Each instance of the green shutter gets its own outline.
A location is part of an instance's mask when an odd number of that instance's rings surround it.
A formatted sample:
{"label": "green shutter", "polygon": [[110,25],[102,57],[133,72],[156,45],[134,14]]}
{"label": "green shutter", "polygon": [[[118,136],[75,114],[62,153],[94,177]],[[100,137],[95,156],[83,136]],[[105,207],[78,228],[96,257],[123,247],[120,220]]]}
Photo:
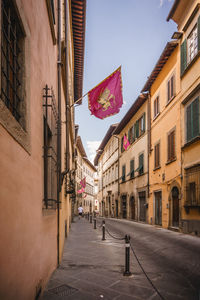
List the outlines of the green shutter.
{"label": "green shutter", "polygon": [[126,165],[122,166],[122,182],[126,181],[125,180],[125,166]]}
{"label": "green shutter", "polygon": [[130,178],[134,178],[134,160],[131,160],[130,163]]}
{"label": "green shutter", "polygon": [[187,43],[186,38],[183,43],[181,45],[181,75],[183,74],[187,66]]}
{"label": "green shutter", "polygon": [[121,152],[125,151],[124,150],[123,145],[123,136],[121,139]]}
{"label": "green shutter", "polygon": [[197,31],[198,45],[198,51],[200,51],[200,16],[198,17],[197,26]]}
{"label": "green shutter", "polygon": [[141,154],[139,157],[139,174],[143,174],[144,170],[144,165],[143,167],[144,163],[144,154]]}
{"label": "green shutter", "polygon": [[139,136],[139,121],[137,120],[135,124],[135,137],[138,138]]}
{"label": "green shutter", "polygon": [[144,125],[143,132],[145,132],[146,124],[146,120],[145,116],[146,114],[144,112],[143,117],[144,121]]}
{"label": "green shutter", "polygon": [[191,111],[192,121],[192,138],[193,138],[199,135],[199,98],[196,98],[192,103]]}
{"label": "green shutter", "polygon": [[135,140],[135,124],[133,124],[132,131],[132,142],[136,141]]}
{"label": "green shutter", "polygon": [[128,131],[128,141],[131,142],[131,127]]}
{"label": "green shutter", "polygon": [[192,124],[191,111],[191,106],[190,104],[187,108],[186,112],[187,114],[187,142],[191,140],[192,138],[192,129],[191,122]]}

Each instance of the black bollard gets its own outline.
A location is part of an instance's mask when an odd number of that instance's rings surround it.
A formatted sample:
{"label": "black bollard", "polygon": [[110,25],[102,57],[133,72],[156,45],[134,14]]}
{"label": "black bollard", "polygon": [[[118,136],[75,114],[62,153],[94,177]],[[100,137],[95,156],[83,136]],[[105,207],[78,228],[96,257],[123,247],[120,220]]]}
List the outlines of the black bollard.
{"label": "black bollard", "polygon": [[90,223],[92,223],[92,214],[90,214]]}
{"label": "black bollard", "polygon": [[125,267],[124,276],[129,276],[131,275],[130,268],[130,237],[129,235],[125,235]]}
{"label": "black bollard", "polygon": [[94,218],[94,229],[98,229],[96,227],[96,218]]}
{"label": "black bollard", "polygon": [[103,220],[102,223],[102,240],[106,240],[105,237],[105,220]]}

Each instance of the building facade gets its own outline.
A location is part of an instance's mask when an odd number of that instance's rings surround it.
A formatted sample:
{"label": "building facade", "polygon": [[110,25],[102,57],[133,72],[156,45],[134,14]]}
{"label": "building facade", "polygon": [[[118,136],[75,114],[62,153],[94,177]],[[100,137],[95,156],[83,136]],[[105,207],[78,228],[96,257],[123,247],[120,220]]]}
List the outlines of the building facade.
{"label": "building facade", "polygon": [[177,25],[179,37],[179,49],[178,62],[180,62],[180,73],[179,78],[181,87],[180,94],[180,106],[181,116],[180,127],[181,139],[181,174],[182,182],[181,213],[181,222],[180,227],[184,233],[189,233],[200,234],[200,154],[200,116],[199,112],[200,106],[200,26],[200,1],[183,1],[175,1],[169,14],[167,20],[172,19]]}
{"label": "building facade", "polygon": [[[119,216],[122,218],[140,221],[144,222],[148,222],[148,149],[148,129],[147,122],[149,114],[148,113],[148,97],[145,95],[140,95],[133,104],[113,133],[117,135],[120,142],[119,157]],[[125,135],[131,145],[125,150],[124,146],[124,141]]]}
{"label": "building facade", "polygon": [[[0,138],[1,142],[0,157],[0,199],[2,206],[0,214],[1,236],[0,299],[38,299],[41,294],[48,279],[61,260],[65,240],[71,221],[71,194],[69,194],[69,178],[73,179],[74,159],[74,110],[67,111],[68,106],[82,94],[82,79],[83,65],[77,67],[75,61],[79,60],[83,63],[84,50],[79,48],[84,44],[85,21],[85,0],[81,4],[74,0],[70,1],[33,1],[15,0],[9,1],[1,0],[1,88],[0,111]],[[81,29],[82,34],[81,43],[76,44],[77,28]],[[83,19],[77,22],[75,16],[77,9],[82,12]]]}
{"label": "building facade", "polygon": [[119,217],[119,206],[118,202],[119,188],[118,177],[119,171],[118,167],[119,155],[118,139],[113,135],[112,135],[118,124],[112,124],[108,130],[97,151],[97,154],[94,160],[95,167],[97,166],[99,182],[98,190],[98,194],[97,196],[99,204],[100,215],[108,217]]}

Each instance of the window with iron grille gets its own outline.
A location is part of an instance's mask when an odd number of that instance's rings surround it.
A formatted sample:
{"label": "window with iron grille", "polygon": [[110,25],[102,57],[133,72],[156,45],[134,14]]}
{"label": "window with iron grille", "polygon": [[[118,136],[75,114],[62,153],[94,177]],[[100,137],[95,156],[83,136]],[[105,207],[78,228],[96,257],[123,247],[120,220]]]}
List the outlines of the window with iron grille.
{"label": "window with iron grille", "polygon": [[169,162],[175,159],[176,158],[175,147],[175,130],[171,131],[168,135],[168,150],[167,148],[168,157],[167,161]]}
{"label": "window with iron grille", "polygon": [[57,118],[57,110],[56,106],[55,97],[52,89],[50,89],[47,85],[44,89],[43,102],[43,107],[44,129],[44,144],[43,148],[44,156],[43,154],[44,164],[44,195],[43,208],[50,209],[56,209],[57,189],[57,151],[56,153],[57,147],[57,134],[56,130]]}
{"label": "window with iron grille", "polygon": [[200,167],[199,165],[185,170],[185,205],[188,206],[200,206]]}
{"label": "window with iron grille", "polygon": [[199,97],[197,97],[191,104],[186,107],[186,141],[188,142],[195,138],[195,137],[199,136],[200,131],[199,116]]}
{"label": "window with iron grille", "polygon": [[25,35],[23,30],[15,7],[12,1],[2,0],[1,15],[2,20],[1,35],[1,98],[7,107],[18,122],[24,127],[23,120],[22,110],[23,104],[22,94],[24,71],[24,43]]}
{"label": "window with iron grille", "polygon": [[155,169],[160,167],[160,142],[158,143],[154,146],[154,167]]}

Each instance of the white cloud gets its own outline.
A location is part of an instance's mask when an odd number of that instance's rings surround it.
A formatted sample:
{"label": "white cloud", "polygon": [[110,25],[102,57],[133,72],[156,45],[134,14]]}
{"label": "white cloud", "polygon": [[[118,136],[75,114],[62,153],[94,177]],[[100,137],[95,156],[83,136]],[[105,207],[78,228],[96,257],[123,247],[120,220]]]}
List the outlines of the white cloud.
{"label": "white cloud", "polygon": [[162,7],[165,1],[171,2],[173,0],[160,0],[160,7]]}
{"label": "white cloud", "polygon": [[89,153],[89,159],[93,164],[94,159],[96,155],[96,151],[98,148],[101,142],[102,141],[87,141],[86,144],[87,142],[87,146]]}

